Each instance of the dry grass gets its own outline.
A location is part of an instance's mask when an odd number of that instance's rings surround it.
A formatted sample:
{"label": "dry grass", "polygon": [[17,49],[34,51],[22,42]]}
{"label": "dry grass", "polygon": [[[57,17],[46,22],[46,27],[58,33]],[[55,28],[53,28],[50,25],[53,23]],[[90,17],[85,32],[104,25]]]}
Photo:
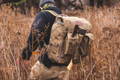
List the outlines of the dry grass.
{"label": "dry grass", "polygon": [[[82,12],[80,11],[73,11],[75,12],[65,11],[65,13],[67,13],[69,15],[77,16],[86,18],[92,23],[93,27],[92,31],[95,36],[95,39],[93,43],[92,49],[92,53],[87,57],[81,60],[81,64],[77,65],[74,65],[73,69],[71,72],[70,76],[70,80],[120,80],[120,4],[119,4],[114,7],[109,8],[105,7],[101,9],[88,9]],[[23,65],[22,63],[18,64],[16,63],[17,59],[19,56],[22,49],[25,45],[30,28],[30,26],[34,18],[34,16],[30,17],[25,16],[18,13],[16,13],[12,12],[10,8],[5,6],[0,11],[1,12],[0,15],[0,80],[27,80],[27,76],[29,73],[31,65],[33,65],[35,61],[36,60],[31,59],[31,64],[29,65]],[[35,57],[37,56],[32,56]]]}

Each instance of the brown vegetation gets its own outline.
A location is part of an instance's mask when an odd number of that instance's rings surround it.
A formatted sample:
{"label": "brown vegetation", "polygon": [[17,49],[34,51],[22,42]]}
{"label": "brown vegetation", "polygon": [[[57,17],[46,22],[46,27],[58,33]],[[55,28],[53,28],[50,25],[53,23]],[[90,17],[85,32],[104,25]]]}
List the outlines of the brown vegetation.
{"label": "brown vegetation", "polygon": [[[93,27],[92,31],[95,36],[95,39],[92,46],[92,52],[88,57],[81,59],[81,63],[79,65],[75,65],[74,64],[73,69],[70,74],[70,80],[119,80],[120,78],[120,4],[110,8],[105,7],[100,9],[95,9],[97,8],[91,9],[87,9],[84,11],[65,11],[64,13],[68,14],[69,15],[81,17],[85,17],[86,18],[92,23]],[[26,40],[30,30],[30,26],[35,16],[25,16],[18,13],[16,13],[12,12],[10,8],[5,6],[0,11],[1,12],[0,15],[0,80],[27,80],[27,76],[29,75],[30,69],[31,67],[37,59],[38,56],[34,55],[33,56],[31,60],[31,64],[25,65],[21,63],[23,62],[17,62],[17,60],[19,57],[22,49],[25,45]]]}

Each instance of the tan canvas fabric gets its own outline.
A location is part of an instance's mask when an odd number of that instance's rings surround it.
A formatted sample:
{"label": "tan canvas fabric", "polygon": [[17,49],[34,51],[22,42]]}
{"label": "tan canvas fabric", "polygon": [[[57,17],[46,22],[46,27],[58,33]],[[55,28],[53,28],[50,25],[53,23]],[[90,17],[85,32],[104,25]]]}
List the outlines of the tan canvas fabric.
{"label": "tan canvas fabric", "polygon": [[50,68],[48,68],[38,61],[37,61],[33,67],[32,67],[30,75],[28,80],[54,80],[52,79],[59,80],[70,80],[67,78],[69,78],[68,74],[69,75],[67,68],[63,66],[64,67],[54,66]]}
{"label": "tan canvas fabric", "polygon": [[92,26],[90,22],[84,18],[80,18],[71,16],[72,17],[67,16],[63,16],[64,23],[65,25],[69,30],[69,31],[74,30],[75,25],[79,25],[79,28],[83,29],[88,31],[91,30]]}

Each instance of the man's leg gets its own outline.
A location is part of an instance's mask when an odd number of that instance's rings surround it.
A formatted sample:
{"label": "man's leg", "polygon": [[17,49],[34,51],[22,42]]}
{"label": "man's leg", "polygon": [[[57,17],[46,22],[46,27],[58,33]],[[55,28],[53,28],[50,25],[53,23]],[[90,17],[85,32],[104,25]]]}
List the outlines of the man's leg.
{"label": "man's leg", "polygon": [[31,69],[31,70],[29,78],[31,80],[37,80],[41,73],[44,72],[44,66],[45,65],[41,64],[38,60]]}
{"label": "man's leg", "polygon": [[53,79],[58,80],[66,80],[66,79],[62,79],[66,77],[67,79],[68,72],[67,68],[65,67],[54,66],[50,68],[48,68],[38,61],[37,61],[33,67],[32,66],[31,72],[29,78],[29,80],[51,80],[51,79],[55,80]]}

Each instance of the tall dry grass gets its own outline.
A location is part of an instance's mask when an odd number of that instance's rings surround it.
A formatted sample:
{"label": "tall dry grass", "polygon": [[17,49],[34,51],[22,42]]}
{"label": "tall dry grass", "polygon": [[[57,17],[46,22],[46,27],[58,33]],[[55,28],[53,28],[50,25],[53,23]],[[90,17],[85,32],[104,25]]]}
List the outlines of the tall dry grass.
{"label": "tall dry grass", "polygon": [[[100,9],[95,9],[97,8],[91,9],[87,9],[84,11],[65,11],[64,13],[68,14],[69,15],[81,17],[85,17],[87,19],[92,23],[93,27],[92,31],[95,36],[95,38],[92,47],[91,54],[85,58],[83,58],[81,59],[81,63],[77,65],[74,65],[72,70],[70,72],[70,80],[120,80],[120,4],[110,8],[105,7]],[[19,57],[23,47],[25,46],[28,34],[29,34],[30,29],[30,25],[31,25],[34,18],[34,14],[33,16],[25,16],[18,13],[15,13],[8,7],[5,6],[0,9],[1,14],[0,12],[0,80],[27,80],[27,77],[29,74],[31,66],[33,65],[35,61],[37,56],[33,56],[31,60],[31,64],[25,65],[22,63],[21,62],[17,63],[16,62]],[[32,59],[35,58],[35,60]]]}

